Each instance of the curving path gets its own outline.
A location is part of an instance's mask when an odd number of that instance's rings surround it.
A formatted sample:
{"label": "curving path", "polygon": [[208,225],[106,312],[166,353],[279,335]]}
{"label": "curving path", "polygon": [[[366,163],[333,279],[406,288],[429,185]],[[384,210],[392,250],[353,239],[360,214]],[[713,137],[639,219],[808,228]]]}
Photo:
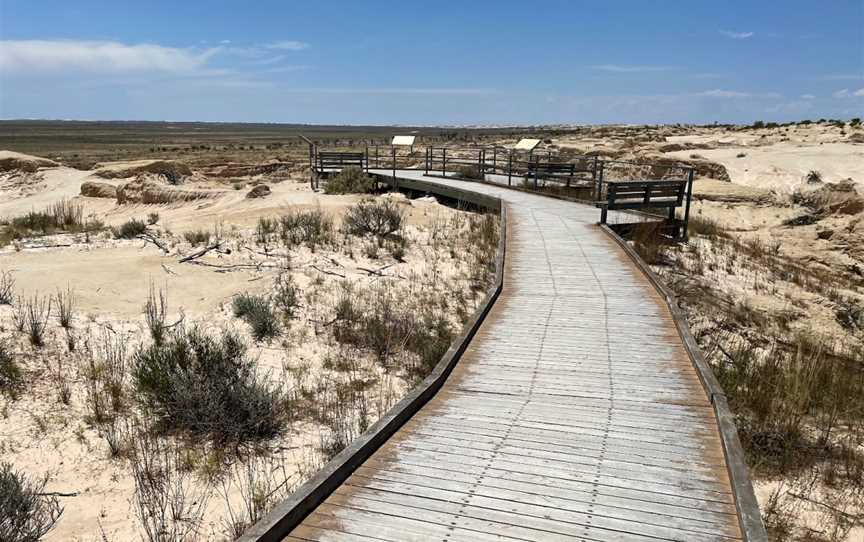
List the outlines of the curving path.
{"label": "curving path", "polygon": [[743,539],[714,412],[663,299],[620,247],[595,225],[599,212],[594,208],[492,186],[423,176],[422,172],[401,171],[398,176],[456,186],[495,195],[506,202],[509,223],[504,289],[442,390],[297,527],[286,540],[404,541],[408,540],[469,541],[504,540],[652,541],[726,541]]}

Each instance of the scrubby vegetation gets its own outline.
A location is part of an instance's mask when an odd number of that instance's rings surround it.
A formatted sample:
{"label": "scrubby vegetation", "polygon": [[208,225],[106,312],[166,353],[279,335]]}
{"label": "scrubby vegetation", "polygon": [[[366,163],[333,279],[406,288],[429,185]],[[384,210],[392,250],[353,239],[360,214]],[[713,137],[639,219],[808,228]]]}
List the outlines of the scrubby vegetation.
{"label": "scrubby vegetation", "polygon": [[356,167],[348,167],[332,177],[324,184],[324,192],[327,194],[340,194],[371,193],[375,188],[375,180],[360,169]]}
{"label": "scrubby vegetation", "polygon": [[49,478],[35,479],[16,469],[9,463],[3,462],[0,465],[0,539],[4,542],[35,542],[39,540],[53,528],[63,511],[56,496],[45,494],[45,487]]}
{"label": "scrubby vegetation", "polygon": [[351,207],[346,214],[343,221],[343,227],[349,233],[355,235],[370,235],[380,238],[384,238],[398,233],[402,227],[404,216],[397,203],[391,200],[378,200],[366,199]]}
{"label": "scrubby vegetation", "polygon": [[8,345],[4,342],[0,342],[0,392],[13,392],[19,385],[21,381],[21,372]]}
{"label": "scrubby vegetation", "polygon": [[[860,512],[864,509],[864,427],[860,424],[864,411],[864,337],[853,309],[861,302],[860,286],[846,278],[783,256],[779,242],[735,236],[713,221],[697,216],[690,224],[691,241],[681,247],[666,243],[647,227],[635,230],[634,247],[661,274],[683,302],[692,329],[728,398],[752,472],[761,480],[782,480],[762,510],[774,540],[804,539],[799,523],[802,506],[815,507],[813,514],[825,528],[825,540],[842,540],[852,527],[861,526]],[[837,321],[843,329],[831,331],[813,323],[811,313],[820,305],[836,306]]]}
{"label": "scrubby vegetation", "polygon": [[125,222],[118,228],[113,229],[114,236],[119,239],[132,239],[144,233],[148,226],[141,220],[133,218]]}
{"label": "scrubby vegetation", "polygon": [[14,240],[50,235],[58,233],[76,233],[102,230],[104,224],[96,218],[85,218],[83,205],[66,198],[48,206],[44,211],[31,211],[22,216],[0,221],[0,247]]}
{"label": "scrubby vegetation", "polygon": [[316,247],[330,243],[333,235],[333,223],[332,218],[319,208],[302,210],[293,210],[279,217],[279,236],[288,250],[299,245],[304,245],[314,251]]}
{"label": "scrubby vegetation", "polygon": [[233,312],[236,317],[241,318],[249,324],[251,328],[253,337],[259,341],[276,337],[281,333],[281,327],[277,316],[274,311],[270,300],[265,297],[244,293],[235,297],[233,301]]}
{"label": "scrubby vegetation", "polygon": [[132,374],[135,389],[142,407],[167,431],[179,431],[195,436],[204,437],[216,443],[238,445],[275,436],[281,431],[286,421],[286,408],[285,399],[278,390],[259,378],[254,363],[247,357],[246,347],[236,334],[229,331],[216,338],[195,327],[187,329],[180,327],[162,344],[149,346],[138,351],[133,355]]}

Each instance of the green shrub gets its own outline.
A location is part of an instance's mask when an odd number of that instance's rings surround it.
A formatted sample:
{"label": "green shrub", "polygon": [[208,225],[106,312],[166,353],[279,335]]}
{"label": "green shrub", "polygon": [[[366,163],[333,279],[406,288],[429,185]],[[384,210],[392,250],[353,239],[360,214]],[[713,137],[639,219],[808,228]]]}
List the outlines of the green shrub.
{"label": "green shrub", "polygon": [[174,430],[205,437],[218,444],[241,443],[277,436],[285,423],[285,400],[280,392],[257,378],[254,362],[247,358],[245,345],[234,332],[226,332],[218,340],[195,328],[189,329],[182,328],[163,343],[140,350],[133,356],[132,377],[139,401],[146,412],[156,418],[165,430]]}
{"label": "green shrub", "polygon": [[351,207],[346,214],[343,223],[345,230],[349,233],[355,235],[370,235],[378,237],[384,237],[392,235],[401,230],[403,223],[404,215],[393,200],[384,200],[378,201],[371,199],[366,199]]}
{"label": "green shrub", "polygon": [[328,180],[324,187],[324,193],[330,194],[370,193],[375,189],[375,180],[371,177],[365,174],[360,168],[354,167],[349,167],[344,169],[339,173]]}
{"label": "green shrub", "polygon": [[22,472],[14,469],[10,463],[0,463],[0,539],[4,542],[36,542],[53,528],[63,511],[56,496],[46,495],[44,491],[48,478],[32,479]]}
{"label": "green shrub", "polygon": [[143,221],[133,218],[122,224],[119,228],[115,228],[113,232],[115,237],[119,239],[132,239],[144,233],[147,227]]}
{"label": "green shrub", "polygon": [[282,313],[283,319],[290,320],[294,318],[300,303],[300,293],[299,289],[292,279],[290,274],[279,275],[274,284],[274,291],[273,298],[276,308]]}
{"label": "green shrub", "polygon": [[32,236],[50,235],[59,232],[73,233],[99,230],[104,227],[103,223],[97,219],[84,220],[83,205],[64,199],[50,205],[43,211],[31,211],[22,216],[15,217],[5,222],[2,234],[3,240],[7,242],[12,239],[19,239]]}
{"label": "green shrub", "polygon": [[281,216],[279,220],[279,231],[280,237],[287,248],[291,248],[300,244],[304,244],[313,250],[320,245],[326,244],[332,241],[333,226],[332,219],[320,208],[304,210],[295,210]]}
{"label": "green shrub", "polygon": [[210,238],[210,232],[205,230],[198,229],[193,231],[188,231],[184,233],[184,239],[192,245],[192,246],[205,245],[209,242]]}
{"label": "green shrub", "polygon": [[251,326],[253,337],[258,341],[274,338],[279,335],[281,331],[278,320],[268,299],[262,296],[258,296],[246,293],[243,293],[234,298],[233,305],[234,315],[244,320]]}

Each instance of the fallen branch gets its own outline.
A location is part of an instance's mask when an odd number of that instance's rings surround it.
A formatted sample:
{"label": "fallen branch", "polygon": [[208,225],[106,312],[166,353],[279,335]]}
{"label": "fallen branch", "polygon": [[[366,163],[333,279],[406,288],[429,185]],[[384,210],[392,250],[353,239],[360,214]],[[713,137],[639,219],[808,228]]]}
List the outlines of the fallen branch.
{"label": "fallen branch", "polygon": [[190,261],[189,263],[196,265],[214,268],[220,271],[216,272],[224,272],[232,270],[253,269],[257,270],[266,269],[280,269],[281,266],[257,264],[230,264],[226,265],[214,264],[206,262],[196,261]]}
{"label": "fallen branch", "polygon": [[337,273],[335,272],[328,271],[320,268],[315,265],[311,265],[312,268],[322,273],[329,275],[336,276],[342,278],[346,278],[346,275]]}
{"label": "fallen branch", "polygon": [[364,268],[358,266],[357,269],[366,272],[371,275],[376,275],[382,277],[389,276],[384,274],[381,272],[392,266],[395,264],[388,264],[376,270]]}
{"label": "fallen branch", "polygon": [[78,496],[81,492],[41,492],[36,494],[40,496],[59,497],[74,497]]}
{"label": "fallen branch", "polygon": [[57,244],[35,245],[19,245],[19,249],[32,249],[53,248],[61,248],[70,247],[74,244],[70,243],[68,244]]}
{"label": "fallen branch", "polygon": [[177,275],[177,273],[172,270],[163,263],[162,262],[161,266],[165,272],[171,275]]}
{"label": "fallen branch", "polygon": [[156,238],[150,234],[146,233],[143,233],[136,236],[139,239],[152,243],[160,249],[167,255],[170,251],[165,245]]}
{"label": "fallen branch", "polygon": [[[216,250],[220,250],[222,242],[220,241],[202,249],[180,259],[178,263],[184,263],[192,261],[205,255],[211,251]],[[230,250],[222,252],[230,254]]]}

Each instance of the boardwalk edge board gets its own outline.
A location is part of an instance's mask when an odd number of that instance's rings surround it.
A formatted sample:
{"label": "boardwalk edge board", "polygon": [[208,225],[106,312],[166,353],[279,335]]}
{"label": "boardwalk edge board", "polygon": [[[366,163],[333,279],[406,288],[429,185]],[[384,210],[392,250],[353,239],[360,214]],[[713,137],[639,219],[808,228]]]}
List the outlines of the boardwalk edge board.
{"label": "boardwalk edge board", "polygon": [[738,515],[744,540],[748,542],[767,542],[768,539],[752,484],[735,423],[724,392],[690,331],[686,318],[678,305],[677,298],[662,282],[633,248],[607,225],[597,225],[622,248],[662,296],[671,313],[685,348],[695,368],[705,390],[714,408]]}
{"label": "boardwalk edge board", "polygon": [[427,183],[379,176],[380,180],[395,187],[426,192],[433,192],[441,196],[477,205],[499,213],[500,219],[500,235],[496,261],[496,272],[494,281],[480,305],[448,350],[430,374],[363,434],[325,465],[287,499],[277,505],[263,518],[247,530],[237,541],[242,542],[278,542],[284,539],[295,527],[333,492],[382,445],[434,396],[443,385],[466,349],[502,290],[506,245],[507,225],[506,208],[500,199],[469,191]]}

